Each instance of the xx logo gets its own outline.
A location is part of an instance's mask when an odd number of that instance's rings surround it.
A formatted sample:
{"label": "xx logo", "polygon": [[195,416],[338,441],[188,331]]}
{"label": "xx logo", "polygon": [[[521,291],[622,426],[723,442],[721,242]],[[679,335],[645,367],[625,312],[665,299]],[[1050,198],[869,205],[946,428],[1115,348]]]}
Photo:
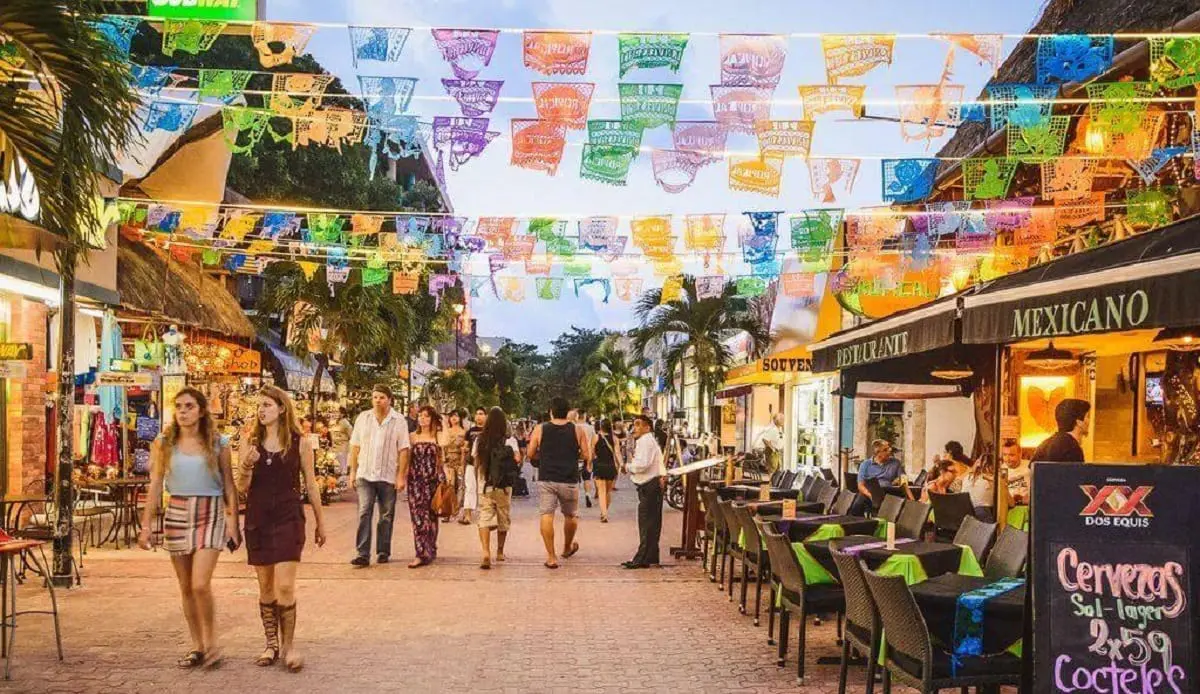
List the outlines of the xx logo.
{"label": "xx logo", "polygon": [[1128,486],[1108,485],[1098,488],[1094,485],[1081,485],[1081,489],[1089,500],[1087,506],[1080,512],[1080,516],[1094,516],[1099,515],[1123,517],[1134,515],[1153,518],[1153,514],[1143,501],[1153,490],[1153,486],[1141,486],[1135,490]]}

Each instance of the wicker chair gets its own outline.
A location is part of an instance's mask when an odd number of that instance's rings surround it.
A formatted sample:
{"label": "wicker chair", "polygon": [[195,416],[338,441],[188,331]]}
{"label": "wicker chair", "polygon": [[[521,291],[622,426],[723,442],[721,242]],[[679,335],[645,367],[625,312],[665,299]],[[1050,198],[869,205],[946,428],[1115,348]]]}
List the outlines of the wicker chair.
{"label": "wicker chair", "polygon": [[971,517],[965,517],[953,539],[953,543],[957,545],[964,545],[970,547],[978,561],[983,561],[995,535],[996,524],[983,522]]}
{"label": "wicker chair", "polygon": [[890,494],[885,496],[876,515],[877,518],[894,523],[898,521],[903,506],[904,498]]}
{"label": "wicker chair", "polygon": [[777,486],[783,489],[790,489],[795,480],[797,473],[788,470],[782,477],[779,484]]}
{"label": "wicker chair", "polygon": [[[765,552],[768,557],[768,569],[765,576],[768,587],[768,630],[767,634],[768,645],[776,645],[775,636],[775,626],[776,616],[779,611],[775,603],[775,597],[778,592],[779,578],[774,571],[770,569],[769,550]],[[753,521],[765,546],[765,538],[768,532],[777,532],[773,523],[755,515]]]}
{"label": "wicker chair", "polygon": [[1024,574],[1028,551],[1029,534],[1023,531],[1012,527],[1005,527],[1001,532],[983,568],[985,577],[992,580],[1008,577],[1018,577]]}
{"label": "wicker chair", "polygon": [[965,518],[973,516],[973,506],[969,494],[963,493],[942,494],[935,492],[930,492],[929,499],[934,511],[936,537],[944,540],[952,538],[959,528]]}
{"label": "wicker chair", "polygon": [[782,470],[777,470],[769,477],[769,482],[770,486],[774,488],[779,486],[786,472]]}
{"label": "wicker chair", "polygon": [[802,475],[798,474],[794,479],[791,488],[798,490],[800,490],[800,497],[803,497],[803,490],[806,484],[811,484],[810,479],[807,475]]}
{"label": "wicker chair", "polygon": [[812,483],[804,494],[804,501],[818,501],[821,495],[825,489],[833,489],[831,485],[821,477],[815,477]]}
{"label": "wicker chair", "polygon": [[719,588],[723,590],[723,586],[725,578],[725,567],[728,557],[730,529],[720,500],[715,489],[709,490],[712,500],[712,504],[707,506],[707,513],[712,516],[715,529],[713,541],[714,542],[712,562],[709,566],[710,580],[717,583]]}
{"label": "wicker chair", "polygon": [[866,657],[866,694],[872,694],[873,690],[882,628],[878,611],[868,589],[857,559],[852,555],[839,551],[833,551],[832,556],[837,567],[845,598],[845,618],[838,690],[839,694],[845,694],[848,669],[852,646]]}
{"label": "wicker chair", "polygon": [[713,550],[713,558],[715,558],[716,539],[718,520],[718,512],[715,508],[717,499],[715,490],[706,487],[699,489],[699,493],[705,513],[703,533],[701,540],[702,558],[702,567],[710,576],[710,580],[716,580],[712,577],[713,569],[712,560],[709,555],[710,550]]}
{"label": "wicker chair", "polygon": [[838,490],[831,485],[826,484],[821,490],[815,501],[820,504],[822,512],[828,513],[838,495]]}
{"label": "wicker chair", "polygon": [[831,513],[840,515],[844,515],[849,513],[856,497],[855,493],[845,490],[841,490],[837,492],[836,499],[833,504]]}
{"label": "wicker chair", "polygon": [[1010,685],[1019,685],[1021,678],[1021,659],[1006,653],[993,656],[959,656],[956,668],[952,666],[951,653],[933,648],[927,625],[910,590],[901,576],[882,576],[863,567],[863,574],[870,593],[879,612],[884,633],[882,646],[886,652],[883,677],[883,694],[890,694],[892,675],[903,684],[917,689],[923,693],[936,692],[942,689]]}
{"label": "wicker chair", "polygon": [[762,589],[764,576],[770,569],[770,565],[754,514],[749,506],[739,504],[733,507],[733,511],[743,531],[744,542],[741,581],[741,600],[739,610],[742,614],[746,614],[750,575],[752,571],[756,584],[755,593],[754,626],[760,625]]}
{"label": "wicker chair", "polygon": [[915,539],[920,539],[932,508],[927,504],[906,499],[902,504],[902,508],[897,521],[897,532],[900,536]]}
{"label": "wicker chair", "polygon": [[803,684],[806,644],[806,623],[810,615],[833,611],[837,613],[837,635],[841,638],[841,621],[844,608],[844,598],[841,586],[806,585],[803,571],[788,538],[770,528],[763,525],[764,538],[770,558],[772,569],[777,581],[772,600],[778,595],[780,603],[778,648],[778,665],[782,667],[786,661],[791,614],[798,617],[797,682]]}
{"label": "wicker chair", "polygon": [[733,501],[722,500],[718,502],[718,507],[723,514],[728,531],[728,536],[726,542],[726,555],[728,559],[728,582],[727,589],[730,602],[734,601],[733,594],[733,586],[738,577],[735,571],[737,561],[745,562],[745,554],[738,540],[742,530],[740,522],[733,511]]}

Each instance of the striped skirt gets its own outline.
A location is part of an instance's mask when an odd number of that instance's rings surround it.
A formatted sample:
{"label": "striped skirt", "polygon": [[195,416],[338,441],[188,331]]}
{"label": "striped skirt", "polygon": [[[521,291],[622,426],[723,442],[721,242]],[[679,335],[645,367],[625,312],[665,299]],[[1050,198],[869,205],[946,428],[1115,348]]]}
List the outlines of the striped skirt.
{"label": "striped skirt", "polygon": [[170,496],[165,515],[165,547],[172,556],[190,555],[201,549],[212,549],[221,550],[225,542],[226,521],[223,498],[218,496]]}

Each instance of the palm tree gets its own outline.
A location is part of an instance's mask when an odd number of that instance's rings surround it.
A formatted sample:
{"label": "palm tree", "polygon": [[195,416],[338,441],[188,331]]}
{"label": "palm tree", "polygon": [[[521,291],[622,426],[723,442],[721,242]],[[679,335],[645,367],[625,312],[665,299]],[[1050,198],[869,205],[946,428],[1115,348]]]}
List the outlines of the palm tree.
{"label": "palm tree", "polygon": [[[663,341],[666,345],[664,356],[668,372],[681,371],[688,359],[699,374],[699,403],[703,406],[706,396],[714,392],[723,380],[727,369],[731,366],[732,356],[725,342],[742,332],[749,336],[751,353],[759,357],[769,346],[770,333],[755,302],[736,297],[736,285],[728,282],[719,297],[699,299],[694,278],[685,276],[680,299],[662,303],[662,289],[654,289],[642,294],[635,307],[635,314],[640,324],[632,333],[635,348],[645,356],[654,342]],[[706,431],[706,417],[700,416],[700,431]]]}
{"label": "palm tree", "polygon": [[327,282],[325,268],[321,266],[309,280],[297,264],[289,262],[272,263],[263,273],[265,287],[257,305],[258,314],[265,319],[280,315],[289,327],[290,338],[287,347],[300,358],[313,357],[317,364],[312,387],[312,402],[316,402],[322,378],[332,358],[338,358],[350,368],[360,368],[362,363],[375,361],[380,369],[395,372],[395,367],[406,357],[409,344],[405,337],[414,331],[418,322],[417,314],[401,295],[393,294],[387,286],[365,286],[354,280],[332,285]]}
{"label": "palm tree", "polygon": [[646,380],[638,376],[639,361],[629,356],[609,337],[586,361],[586,373],[581,383],[582,394],[594,403],[595,409],[604,414],[619,414],[624,412],[630,400],[630,389],[646,385]]}
{"label": "palm tree", "polygon": [[[0,70],[0,162],[7,164],[0,175],[7,178],[22,161],[27,168],[40,197],[36,224],[62,239],[55,256],[60,278],[60,321],[59,358],[57,430],[71,432],[74,389],[74,306],[76,262],[86,253],[87,238],[101,227],[100,176],[110,162],[136,138],[135,117],[139,101],[132,90],[130,67],[119,51],[88,24],[99,17],[97,4],[90,0],[4,0],[0,5],[0,48],[4,48],[6,68]],[[72,488],[73,437],[61,436],[55,468],[56,507],[53,573],[55,581],[71,580]],[[13,216],[0,213],[0,235],[7,236],[24,224]]]}

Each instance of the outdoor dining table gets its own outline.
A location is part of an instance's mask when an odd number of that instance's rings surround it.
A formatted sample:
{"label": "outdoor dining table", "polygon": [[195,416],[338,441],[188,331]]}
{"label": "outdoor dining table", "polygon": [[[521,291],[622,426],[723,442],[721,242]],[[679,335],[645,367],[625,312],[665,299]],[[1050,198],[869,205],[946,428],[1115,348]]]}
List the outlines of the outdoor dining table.
{"label": "outdoor dining table", "polygon": [[817,577],[823,577],[822,571],[831,578],[838,574],[832,554],[835,550],[852,554],[865,563],[868,568],[883,574],[903,576],[909,585],[915,585],[944,574],[962,574],[968,576],[982,576],[983,572],[972,550],[968,547],[948,543],[919,541],[908,538],[896,538],[893,548],[888,549],[886,541],[874,536],[857,535],[825,541],[807,541],[795,550],[802,563],[816,563],[814,567],[806,568],[806,575],[810,572]]}
{"label": "outdoor dining table", "polygon": [[949,650],[964,655],[994,654],[1007,651],[1020,655],[1024,621],[1025,581],[1021,579],[1003,579],[999,581],[982,577],[947,573],[911,586],[912,593],[930,630],[931,637]]}
{"label": "outdoor dining table", "polygon": [[12,493],[4,495],[0,502],[0,515],[4,520],[3,530],[15,530],[24,509],[28,506],[34,504],[48,504],[50,500],[48,494],[24,493]]}
{"label": "outdoor dining table", "polygon": [[[760,487],[749,485],[734,485],[717,489],[718,497],[722,500],[732,500],[736,501],[757,500],[760,494]],[[773,500],[794,499],[798,498],[800,491],[795,489],[788,489],[770,488],[770,498]]]}
{"label": "outdoor dining table", "polygon": [[850,515],[828,514],[798,514],[795,519],[774,519],[780,533],[788,536],[793,543],[827,540],[853,535],[880,534],[885,532],[886,524],[883,520]]}
{"label": "outdoor dining table", "polygon": [[111,542],[119,548],[123,536],[126,548],[131,547],[141,526],[138,516],[137,500],[139,495],[149,484],[149,477],[134,477],[111,480],[99,480],[88,485],[91,489],[105,489],[111,491],[115,501],[113,522],[107,534],[98,545],[103,545]]}

